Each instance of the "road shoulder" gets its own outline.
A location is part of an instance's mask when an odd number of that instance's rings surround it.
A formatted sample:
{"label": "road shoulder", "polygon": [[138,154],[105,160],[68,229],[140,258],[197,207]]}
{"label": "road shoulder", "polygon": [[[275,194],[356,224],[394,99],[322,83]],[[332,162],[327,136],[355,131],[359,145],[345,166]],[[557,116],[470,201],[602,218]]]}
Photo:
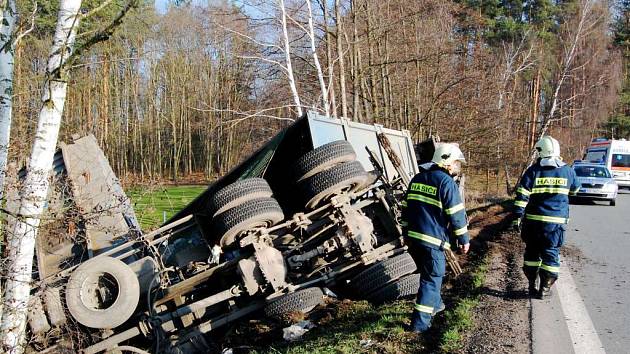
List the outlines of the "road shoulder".
{"label": "road shoulder", "polygon": [[531,353],[530,305],[526,290],[526,281],[521,270],[521,261],[522,247],[520,239],[515,233],[505,232],[497,235],[493,240],[488,242],[488,268],[484,284],[481,290],[479,305],[474,309],[474,326],[465,337],[462,353]]}

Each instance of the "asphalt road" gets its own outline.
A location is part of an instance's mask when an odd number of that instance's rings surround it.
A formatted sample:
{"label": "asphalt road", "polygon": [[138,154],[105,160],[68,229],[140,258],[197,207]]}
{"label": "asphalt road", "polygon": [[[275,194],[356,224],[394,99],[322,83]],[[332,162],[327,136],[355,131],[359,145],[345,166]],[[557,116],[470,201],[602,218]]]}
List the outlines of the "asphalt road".
{"label": "asphalt road", "polygon": [[630,192],[622,191],[618,197],[616,207],[611,207],[604,203],[583,203],[571,206],[571,218],[565,237],[565,245],[560,278],[550,299],[542,301],[532,299],[532,348],[534,353],[630,353]]}

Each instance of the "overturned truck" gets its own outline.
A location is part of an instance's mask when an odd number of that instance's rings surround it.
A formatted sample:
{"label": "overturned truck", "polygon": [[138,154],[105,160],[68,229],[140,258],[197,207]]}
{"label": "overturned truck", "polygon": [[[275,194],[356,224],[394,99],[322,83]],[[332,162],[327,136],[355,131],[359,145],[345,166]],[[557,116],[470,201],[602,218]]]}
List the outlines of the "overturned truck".
{"label": "overturned truck", "polygon": [[[40,241],[37,248],[38,285],[34,290],[29,321],[33,348],[43,351],[121,352],[207,352],[205,337],[209,332],[255,313],[278,318],[295,311],[309,312],[323,301],[323,288],[379,303],[416,293],[419,281],[415,264],[403,246],[399,219],[401,203],[409,178],[419,171],[409,132],[324,117],[310,112],[273,138],[249,158],[216,182],[158,229],[147,233],[141,231],[130,204],[93,138],[78,139],[74,144],[62,145],[56,164],[57,174],[68,180],[71,187],[62,199],[71,201],[84,217],[80,223],[81,243],[73,236],[49,244]],[[85,149],[94,151],[91,158],[86,158]]]}

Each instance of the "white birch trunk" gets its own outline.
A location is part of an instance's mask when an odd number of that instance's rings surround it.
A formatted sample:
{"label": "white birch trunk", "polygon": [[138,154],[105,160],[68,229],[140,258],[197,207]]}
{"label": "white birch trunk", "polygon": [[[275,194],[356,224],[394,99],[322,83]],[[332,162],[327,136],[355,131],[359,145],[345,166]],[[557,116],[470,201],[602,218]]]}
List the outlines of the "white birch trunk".
{"label": "white birch trunk", "polygon": [[296,83],[293,72],[291,59],[290,54],[290,47],[288,31],[287,26],[287,18],[285,5],[284,0],[279,0],[279,5],[281,12],[281,21],[283,36],[283,40],[285,56],[287,76],[289,81],[289,85],[292,93],[297,110],[299,116],[301,117],[303,113],[297,88]]}
{"label": "white birch trunk", "polygon": [[314,63],[317,70],[318,77],[322,93],[322,103],[324,107],[325,114],[328,118],[330,115],[330,109],[328,99],[328,91],[325,82],[322,69],[319,60],[317,53],[317,50],[315,42],[315,34],[313,22],[313,15],[312,11],[311,0],[306,0],[307,5],[308,9],[308,18],[309,34],[312,54],[314,59]]}
{"label": "white birch trunk", "polygon": [[340,4],[339,0],[335,0],[334,3],[335,7],[335,11],[337,31],[337,47],[339,62],[339,68],[340,92],[342,104],[342,118],[347,118],[347,98],[346,94],[345,73],[345,65],[342,45],[341,40],[342,32],[342,28]]}
{"label": "white birch trunk", "polygon": [[73,50],[79,20],[80,0],[61,0],[56,29],[48,62],[37,129],[26,176],[21,193],[21,202],[19,212],[20,218],[16,221],[14,229],[10,233],[7,248],[8,255],[7,274],[4,311],[0,325],[1,352],[10,353],[22,353],[24,349],[27,306],[29,300],[35,242],[41,215],[45,205],[49,184],[48,177],[51,170],[66,96],[67,84],[63,66]]}
{"label": "white birch trunk", "polygon": [[7,0],[6,5],[2,12],[2,17],[0,20],[0,201],[2,201],[4,196],[4,186],[6,174],[7,159],[10,141],[10,133],[12,118],[13,78],[14,61],[15,43],[13,37],[15,29],[16,15],[17,17],[15,0]]}

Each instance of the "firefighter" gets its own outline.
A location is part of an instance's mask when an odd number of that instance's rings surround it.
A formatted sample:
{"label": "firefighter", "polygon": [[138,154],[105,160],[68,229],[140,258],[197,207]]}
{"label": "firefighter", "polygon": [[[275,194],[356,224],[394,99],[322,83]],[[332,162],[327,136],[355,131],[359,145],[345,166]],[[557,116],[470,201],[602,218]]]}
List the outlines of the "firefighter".
{"label": "firefighter", "polygon": [[431,162],[420,165],[420,172],[410,182],[403,204],[402,226],[406,244],[419,269],[421,277],[417,298],[412,315],[410,330],[419,333],[428,331],[433,316],[445,308],[440,295],[443,276],[445,275],[446,262],[444,250],[458,242],[458,246],[464,253],[468,252],[469,246],[466,211],[460,195],[458,186],[453,178],[461,172],[461,165],[465,160],[463,153],[455,144],[441,144],[436,149]]}
{"label": "firefighter", "polygon": [[[560,147],[558,141],[550,136],[543,136],[535,146],[538,156],[537,162],[526,170],[516,191],[513,226],[521,233],[521,237],[525,243],[524,261],[523,270],[528,280],[528,289],[530,296],[542,299],[550,294],[551,287],[558,278],[560,265],[559,258],[559,252],[564,240],[565,227],[569,219],[569,195],[574,195],[579,191],[580,187],[573,169],[565,164],[560,156]],[[539,289],[536,288],[536,278],[540,278]]]}

